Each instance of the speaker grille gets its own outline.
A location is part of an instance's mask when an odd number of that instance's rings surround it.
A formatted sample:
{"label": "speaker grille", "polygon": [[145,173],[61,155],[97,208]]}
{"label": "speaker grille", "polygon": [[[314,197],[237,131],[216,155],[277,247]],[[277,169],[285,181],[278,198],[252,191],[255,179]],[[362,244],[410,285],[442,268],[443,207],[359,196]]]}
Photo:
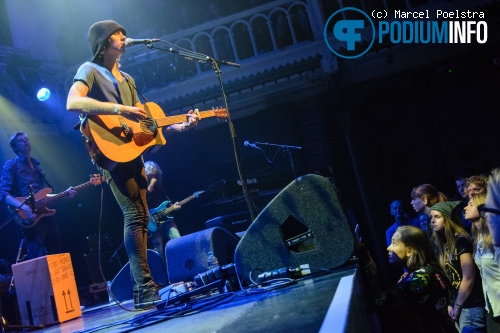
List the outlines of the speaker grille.
{"label": "speaker grille", "polygon": [[253,280],[260,273],[285,267],[297,267],[303,264],[308,264],[313,268],[325,268],[330,269],[340,266],[349,260],[354,246],[354,237],[343,209],[339,202],[336,190],[332,183],[326,178],[316,175],[305,175],[295,180],[283,189],[259,214],[241,239],[236,249],[235,256],[236,269],[240,277],[247,280],[251,271]]}

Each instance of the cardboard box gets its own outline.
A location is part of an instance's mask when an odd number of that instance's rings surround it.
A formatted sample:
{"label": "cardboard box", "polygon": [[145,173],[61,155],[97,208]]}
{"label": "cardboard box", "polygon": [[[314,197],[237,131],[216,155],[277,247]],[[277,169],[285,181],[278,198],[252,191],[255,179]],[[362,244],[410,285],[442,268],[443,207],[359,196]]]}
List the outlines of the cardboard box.
{"label": "cardboard box", "polygon": [[49,255],[12,265],[16,291],[22,323],[24,325],[48,325],[63,322],[81,316],[81,308],[70,255],[68,252],[61,254]]}

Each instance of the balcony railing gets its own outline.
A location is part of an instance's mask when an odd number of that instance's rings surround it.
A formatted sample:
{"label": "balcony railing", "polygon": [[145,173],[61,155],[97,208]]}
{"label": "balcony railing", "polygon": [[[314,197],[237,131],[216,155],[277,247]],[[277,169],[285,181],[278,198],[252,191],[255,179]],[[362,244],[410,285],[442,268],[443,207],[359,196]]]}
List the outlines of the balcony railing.
{"label": "balcony railing", "polygon": [[[317,1],[291,0],[278,1],[240,12],[162,37],[161,40],[167,41],[175,45],[176,50],[183,49],[207,55],[216,59],[237,63],[298,45],[306,41],[322,40],[322,30],[324,19]],[[177,55],[161,50],[154,50],[155,44],[152,51],[142,46],[136,46],[129,49],[123,58],[124,70],[128,72],[135,78],[139,89],[145,91],[167,85],[172,82],[187,79],[204,72],[213,70],[210,63],[186,61]],[[167,44],[167,48],[172,46]]]}

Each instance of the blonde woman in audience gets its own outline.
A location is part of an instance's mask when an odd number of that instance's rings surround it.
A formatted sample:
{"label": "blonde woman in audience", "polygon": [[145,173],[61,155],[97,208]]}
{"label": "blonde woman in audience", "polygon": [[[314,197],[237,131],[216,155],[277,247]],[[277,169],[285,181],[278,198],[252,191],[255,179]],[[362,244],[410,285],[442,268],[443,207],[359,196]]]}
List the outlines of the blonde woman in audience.
{"label": "blonde woman in audience", "polygon": [[485,204],[484,206],[478,208],[484,215],[488,223],[492,237],[492,241],[494,246],[500,247],[500,168],[495,168],[492,172],[488,180],[487,192]]}
{"label": "blonde woman in audience", "polygon": [[486,306],[486,320],[487,332],[491,332],[500,333],[500,267],[496,259],[500,256],[500,248],[492,246],[492,238],[486,221],[482,215],[485,215],[478,211],[478,207],[485,204],[486,193],[478,194],[472,196],[468,204],[465,208],[465,218],[472,223],[472,229],[474,240],[474,260],[479,269],[481,275],[483,290]]}
{"label": "blonde woman in audience", "polygon": [[432,206],[430,213],[433,232],[432,239],[437,249],[437,255],[439,263],[446,271],[454,289],[456,291],[448,307],[448,312],[451,318],[455,321],[460,332],[485,332],[486,326],[485,319],[485,303],[482,291],[482,284],[478,268],[474,263],[473,256],[473,244],[468,232],[464,229],[459,216],[455,210],[460,202],[457,201],[448,201],[438,203]]}

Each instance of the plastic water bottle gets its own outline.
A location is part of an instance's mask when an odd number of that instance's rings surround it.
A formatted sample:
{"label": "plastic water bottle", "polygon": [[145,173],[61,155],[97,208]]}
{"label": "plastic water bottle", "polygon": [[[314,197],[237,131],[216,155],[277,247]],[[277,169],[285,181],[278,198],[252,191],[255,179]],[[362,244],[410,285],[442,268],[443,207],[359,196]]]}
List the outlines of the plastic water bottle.
{"label": "plastic water bottle", "polygon": [[114,301],[114,300],[111,294],[111,283],[112,282],[108,281],[106,282],[107,286],[108,299],[109,303],[115,302]]}
{"label": "plastic water bottle", "polygon": [[207,260],[208,268],[211,269],[215,268],[219,266],[219,263],[217,257],[212,253],[214,252],[208,252],[208,258]]}

